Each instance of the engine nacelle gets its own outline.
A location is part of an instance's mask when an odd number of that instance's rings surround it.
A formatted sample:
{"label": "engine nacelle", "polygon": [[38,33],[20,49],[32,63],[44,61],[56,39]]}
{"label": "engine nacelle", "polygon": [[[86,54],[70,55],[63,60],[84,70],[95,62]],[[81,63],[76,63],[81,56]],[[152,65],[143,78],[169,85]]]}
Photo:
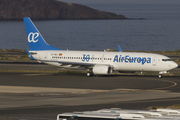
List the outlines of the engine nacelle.
{"label": "engine nacelle", "polygon": [[168,71],[163,71],[159,72],[159,74],[166,74],[170,72]]}
{"label": "engine nacelle", "polygon": [[98,66],[94,66],[92,70],[95,75],[107,75],[111,74],[113,70],[111,66],[101,65],[96,65]]}

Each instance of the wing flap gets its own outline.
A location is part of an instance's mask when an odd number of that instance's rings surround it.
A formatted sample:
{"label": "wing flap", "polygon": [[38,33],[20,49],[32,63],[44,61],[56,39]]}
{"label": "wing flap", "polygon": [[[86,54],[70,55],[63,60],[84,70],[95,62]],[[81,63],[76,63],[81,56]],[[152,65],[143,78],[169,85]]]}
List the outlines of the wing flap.
{"label": "wing flap", "polygon": [[40,61],[42,62],[49,63],[53,63],[54,62],[59,63],[61,67],[65,66],[74,67],[78,67],[76,66],[83,67],[88,67],[96,65],[97,64],[91,63],[84,63],[74,62],[60,61],[53,61],[45,60]]}

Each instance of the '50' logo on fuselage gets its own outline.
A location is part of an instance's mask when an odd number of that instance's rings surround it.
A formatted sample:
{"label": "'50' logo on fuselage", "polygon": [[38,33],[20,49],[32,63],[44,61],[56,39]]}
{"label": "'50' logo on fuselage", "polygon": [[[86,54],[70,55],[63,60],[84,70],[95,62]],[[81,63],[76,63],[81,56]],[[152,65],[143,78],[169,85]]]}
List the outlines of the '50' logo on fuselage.
{"label": "'50' logo on fuselage", "polygon": [[38,39],[39,33],[35,32],[37,33],[30,32],[28,36],[28,42],[32,42],[35,43],[38,41],[37,37]]}

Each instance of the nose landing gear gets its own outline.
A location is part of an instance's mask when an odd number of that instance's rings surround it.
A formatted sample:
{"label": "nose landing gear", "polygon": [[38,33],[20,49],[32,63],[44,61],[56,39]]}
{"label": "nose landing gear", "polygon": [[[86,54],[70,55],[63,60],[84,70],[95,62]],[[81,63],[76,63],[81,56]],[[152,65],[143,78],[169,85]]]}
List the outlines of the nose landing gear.
{"label": "nose landing gear", "polygon": [[163,71],[159,72],[159,78],[162,78],[162,74],[166,74],[170,72],[168,71]]}

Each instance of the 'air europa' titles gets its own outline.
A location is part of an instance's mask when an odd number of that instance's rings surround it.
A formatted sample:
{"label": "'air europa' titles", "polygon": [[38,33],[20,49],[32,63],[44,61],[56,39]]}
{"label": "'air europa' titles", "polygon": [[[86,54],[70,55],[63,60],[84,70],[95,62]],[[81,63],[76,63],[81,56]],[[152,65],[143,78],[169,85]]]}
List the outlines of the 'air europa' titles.
{"label": "'air europa' titles", "polygon": [[121,54],[118,58],[118,55],[115,55],[113,62],[123,62],[124,61],[126,63],[142,63],[142,65],[145,63],[151,63],[151,58],[149,57],[145,58],[147,57],[131,57],[128,55],[127,54],[124,58]]}

